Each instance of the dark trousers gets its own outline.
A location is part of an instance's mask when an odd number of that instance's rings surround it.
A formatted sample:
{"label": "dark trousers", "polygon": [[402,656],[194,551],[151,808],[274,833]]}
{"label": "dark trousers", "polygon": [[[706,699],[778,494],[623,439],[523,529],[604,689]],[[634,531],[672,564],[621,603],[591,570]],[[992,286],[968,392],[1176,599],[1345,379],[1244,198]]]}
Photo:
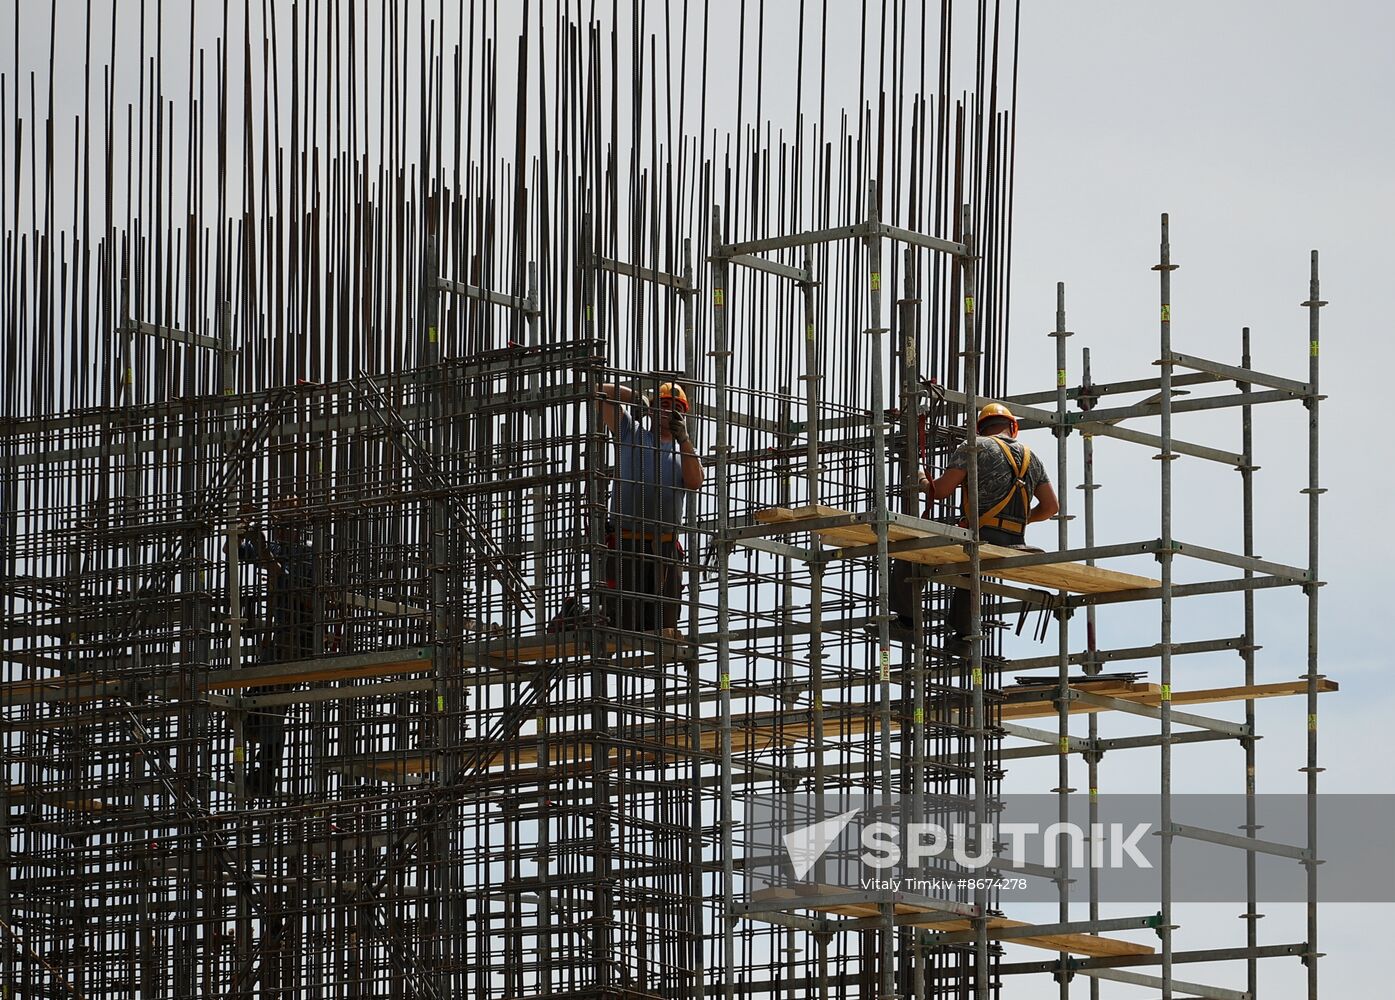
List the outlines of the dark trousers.
{"label": "dark trousers", "polygon": [[[891,612],[899,616],[903,625],[910,626],[914,609],[918,605],[926,581],[918,575],[919,565],[895,559],[892,566],[889,604]],[[949,621],[955,639],[963,639],[972,632],[972,607],[969,589],[950,586],[951,594]],[[981,529],[981,540],[987,544],[1025,548],[1023,535],[986,527]]]}
{"label": "dark trousers", "polygon": [[[249,769],[254,769],[261,787],[270,789],[279,777],[286,741],[286,723],[287,705],[263,706],[250,710],[245,720],[244,737],[247,744],[255,744],[256,748],[249,756]],[[299,660],[313,655],[313,626],[294,625],[289,627],[275,625],[264,639],[256,663],[261,665]],[[263,693],[268,694],[292,690],[293,685],[278,684],[259,689]]]}
{"label": "dark trousers", "polygon": [[[956,639],[963,639],[972,633],[972,605],[970,592],[967,588],[953,587],[952,592],[949,619]],[[1011,533],[998,529],[985,527],[980,529],[980,539],[984,543],[1007,547],[1025,548],[1025,535]]]}
{"label": "dark trousers", "polygon": [[647,538],[625,537],[613,532],[607,536],[608,551],[605,568],[606,590],[603,600],[604,610],[610,625],[632,631],[651,632],[661,628],[677,628],[682,590],[683,550],[676,540],[664,541]]}

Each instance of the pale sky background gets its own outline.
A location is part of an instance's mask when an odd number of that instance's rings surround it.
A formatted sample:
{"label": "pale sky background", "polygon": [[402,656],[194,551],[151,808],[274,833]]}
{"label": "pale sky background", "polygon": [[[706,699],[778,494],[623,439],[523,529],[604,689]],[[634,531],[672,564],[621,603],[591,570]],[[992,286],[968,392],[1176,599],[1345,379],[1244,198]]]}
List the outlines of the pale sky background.
{"label": "pale sky background", "polygon": [[[1322,525],[1321,642],[1323,671],[1343,686],[1320,704],[1322,790],[1332,792],[1394,792],[1390,719],[1395,712],[1384,626],[1392,546],[1381,516],[1395,482],[1382,426],[1394,353],[1386,300],[1393,257],[1388,233],[1395,218],[1394,7],[1376,2],[1297,3],[1183,2],[1162,5],[1102,2],[1024,3],[1019,106],[1011,385],[1016,392],[1050,386],[1056,281],[1066,281],[1071,385],[1079,378],[1079,348],[1089,346],[1096,381],[1140,377],[1157,357],[1158,214],[1171,215],[1173,349],[1236,364],[1241,326],[1250,325],[1255,366],[1306,381],[1308,251],[1321,252],[1323,347]],[[1306,428],[1300,407],[1256,411],[1257,550],[1268,559],[1304,563]],[[1326,904],[1321,911],[1321,989],[1325,997],[1389,995],[1389,980],[1378,965],[1395,905]],[[1096,449],[1102,542],[1157,534],[1157,472],[1133,445]],[[1174,465],[1177,538],[1239,550],[1239,478],[1185,458]],[[1260,702],[1259,787],[1262,792],[1302,790],[1303,700]],[[1286,591],[1259,596],[1260,678],[1279,681],[1304,672],[1303,600]],[[1242,777],[1239,749],[1177,747],[1178,783],[1199,791],[1234,790]],[[1175,661],[1176,687],[1234,683],[1241,669],[1237,656]],[[1242,906],[1179,907],[1179,946],[1203,924],[1235,941]],[[1293,960],[1261,962],[1261,997],[1305,996],[1301,967]],[[1178,436],[1239,450],[1238,416],[1214,422],[1178,421]],[[1302,907],[1269,905],[1259,931],[1268,940],[1302,939]],[[1118,791],[1136,779],[1122,759],[1104,761],[1102,780]],[[1205,614],[1179,601],[1179,636],[1201,638],[1209,629],[1191,624]],[[1205,977],[1193,965],[1178,976],[1243,988],[1243,974]],[[1101,616],[1101,644],[1125,646],[1124,637]],[[1103,996],[1145,996],[1147,991],[1107,984]],[[1208,715],[1239,718],[1228,706],[1206,706]],[[1046,985],[1022,996],[1056,996]],[[1392,830],[1371,833],[1395,844]]]}
{"label": "pale sky background", "polygon": [[[1392,474],[1384,384],[1394,363],[1385,293],[1394,262],[1388,235],[1395,217],[1394,7],[1376,2],[1177,1],[1164,5],[1098,0],[1024,0],[1021,42],[1010,387],[1019,392],[1052,385],[1055,282],[1067,284],[1069,382],[1078,382],[1081,347],[1090,347],[1096,381],[1146,377],[1157,354],[1158,214],[1172,214],[1174,348],[1238,364],[1240,327],[1252,326],[1254,365],[1278,375],[1307,380],[1308,252],[1321,250],[1323,311],[1323,515],[1322,670],[1343,686],[1323,699],[1320,728],[1324,791],[1395,793],[1389,720],[1395,713],[1384,647]],[[1306,423],[1300,406],[1283,404],[1256,412],[1259,553],[1281,562],[1305,562]],[[1370,958],[1383,952],[1395,904],[1323,907],[1323,993],[1332,997],[1386,994],[1389,983]],[[1097,447],[1101,543],[1157,537],[1157,466],[1143,449],[1104,442]],[[1239,550],[1238,475],[1184,458],[1174,465],[1178,539]],[[1260,704],[1260,791],[1302,790],[1303,700],[1277,699]],[[1294,679],[1305,670],[1304,602],[1295,590],[1259,596],[1260,680]],[[1243,757],[1233,744],[1176,749],[1178,790],[1239,790]],[[1179,907],[1178,948],[1218,947],[1244,940],[1239,906]],[[1238,635],[1239,597],[1178,602],[1177,639]],[[1145,792],[1156,782],[1156,752],[1134,751],[1105,758],[1103,789]],[[1157,616],[1150,607],[1100,614],[1101,645],[1120,646],[1156,641]],[[796,7],[770,2],[764,67],[769,93],[766,110],[778,126],[790,124],[779,94],[781,63],[791,56],[777,38],[778,15]],[[1177,688],[1239,683],[1241,660],[1229,655],[1178,659]],[[1177,436],[1239,450],[1238,412],[1214,419],[1178,418]],[[1281,1000],[1304,995],[1296,959],[1262,962],[1261,996]],[[1260,935],[1269,942],[1300,940],[1302,907],[1268,906]],[[46,25],[24,23],[23,70],[46,71]],[[1054,783],[1054,762],[1015,768],[1007,790],[1040,790]],[[855,64],[830,71],[830,111],[856,103]],[[734,110],[733,66],[711,76],[712,121]],[[1243,984],[1242,967],[1203,974],[1194,966],[1179,974],[1234,988]],[[0,4],[0,50],[11,67],[14,0]],[[1052,983],[1011,981],[1011,997],[1057,996]],[[736,59],[733,39],[726,30],[712,60]],[[1146,996],[1147,991],[1104,983],[1104,997]],[[179,39],[179,4],[167,4],[168,38]],[[167,66],[167,91],[183,95],[178,66]],[[1209,706],[1206,714],[1238,719],[1238,706]],[[500,78],[511,79],[511,45],[504,45]],[[1144,732],[1142,720],[1107,724],[1122,732]],[[508,3],[502,4],[500,38],[511,38]],[[1050,438],[1037,433],[1030,442],[1049,456]],[[729,23],[740,4],[714,3]],[[1009,961],[1046,954],[1014,949]],[[65,33],[82,27],[60,19],[60,47]],[[1078,471],[1078,438],[1071,438],[1072,462]],[[1371,833],[1395,844],[1391,830]],[[1081,494],[1066,498],[1078,514]]]}

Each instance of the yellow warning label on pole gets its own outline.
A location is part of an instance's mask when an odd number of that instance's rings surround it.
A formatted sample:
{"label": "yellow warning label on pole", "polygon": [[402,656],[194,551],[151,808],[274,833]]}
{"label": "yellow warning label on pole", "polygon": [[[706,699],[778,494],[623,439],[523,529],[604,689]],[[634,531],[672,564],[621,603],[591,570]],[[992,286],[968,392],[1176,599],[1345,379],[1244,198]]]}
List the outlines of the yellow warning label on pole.
{"label": "yellow warning label on pole", "polygon": [[438,331],[436,326],[430,326],[427,330],[427,336],[428,342],[433,344],[437,342],[438,338]]}
{"label": "yellow warning label on pole", "polygon": [[443,694],[438,694],[437,697],[436,707],[438,712],[445,712],[445,698]]}
{"label": "yellow warning label on pole", "polygon": [[546,717],[543,715],[538,715],[535,720],[536,724],[536,728],[539,733],[545,732],[546,728]]}
{"label": "yellow warning label on pole", "polygon": [[1090,787],[1088,791],[1090,799],[1098,799],[1098,787]]}
{"label": "yellow warning label on pole", "polygon": [[1316,713],[1308,715],[1308,730],[1314,732],[1317,730],[1317,717]]}
{"label": "yellow warning label on pole", "polygon": [[964,302],[964,310],[966,314],[974,314],[974,301],[973,297],[967,297],[966,295]]}
{"label": "yellow warning label on pole", "polygon": [[806,325],[806,339],[810,341],[814,341],[815,331],[814,324],[811,323]]}
{"label": "yellow warning label on pole", "polygon": [[1170,304],[1163,304],[1161,307],[1161,322],[1170,322]]}
{"label": "yellow warning label on pole", "polygon": [[715,306],[720,307],[724,307],[724,289],[720,288],[714,288],[713,293],[713,301]]}
{"label": "yellow warning label on pole", "polygon": [[720,690],[730,690],[730,677],[728,673],[724,673],[720,675]]}
{"label": "yellow warning label on pole", "polygon": [[924,709],[921,707],[916,707],[913,712],[913,722],[917,724],[922,724],[924,721]]}
{"label": "yellow warning label on pole", "polygon": [[872,291],[880,291],[880,272],[870,272],[870,287]]}
{"label": "yellow warning label on pole", "polygon": [[1058,369],[1057,374],[1057,386],[1064,387],[1067,383],[1067,373],[1065,369]]}
{"label": "yellow warning label on pole", "polygon": [[971,676],[972,684],[974,687],[978,687],[982,685],[983,678],[981,668],[976,667],[972,669]]}
{"label": "yellow warning label on pole", "polygon": [[1171,688],[1170,684],[1163,684],[1161,687],[1161,700],[1165,702],[1170,702],[1171,698]]}
{"label": "yellow warning label on pole", "polygon": [[234,746],[234,762],[241,765],[245,760],[245,750],[244,746],[239,744]]}
{"label": "yellow warning label on pole", "polygon": [[593,320],[593,305],[587,304],[585,308],[585,319],[589,322]]}
{"label": "yellow warning label on pole", "polygon": [[1315,357],[1319,356],[1319,343],[1316,339],[1310,342],[1310,356]]}
{"label": "yellow warning label on pole", "polygon": [[883,682],[889,680],[890,674],[890,654],[888,648],[884,647],[880,651],[880,678]]}
{"label": "yellow warning label on pole", "polygon": [[1058,750],[1060,754],[1068,754],[1070,750],[1070,744],[1069,737],[1064,736],[1059,738]]}

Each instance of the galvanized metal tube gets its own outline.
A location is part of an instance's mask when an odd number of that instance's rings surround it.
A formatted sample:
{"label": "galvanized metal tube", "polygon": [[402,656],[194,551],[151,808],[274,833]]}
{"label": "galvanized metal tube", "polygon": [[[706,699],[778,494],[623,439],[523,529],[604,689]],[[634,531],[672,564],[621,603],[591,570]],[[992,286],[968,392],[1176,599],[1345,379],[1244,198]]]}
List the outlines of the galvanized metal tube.
{"label": "galvanized metal tube", "polygon": [[[1057,464],[1056,475],[1057,491],[1060,507],[1056,515],[1058,551],[1069,550],[1068,500],[1067,405],[1066,382],[1066,340],[1070,335],[1065,326],[1065,284],[1057,282],[1055,328],[1050,335],[1055,341],[1056,376],[1056,425],[1053,429],[1056,439]],[[1070,659],[1068,617],[1063,604],[1058,623],[1057,730],[1058,742],[1057,794],[1058,802],[1058,819],[1064,831],[1070,818],[1070,714],[1069,689]],[[1057,882],[1059,920],[1064,923],[1070,920],[1069,881],[1063,878]],[[1071,977],[1058,976],[1059,997],[1069,998]],[[1064,843],[1058,843],[1058,857],[1066,857]],[[1064,962],[1070,956],[1064,952],[1060,954]],[[1066,839],[1063,833],[1057,841]]]}
{"label": "galvanized metal tube", "polygon": [[[975,825],[980,837],[987,822],[986,754],[985,741],[987,737],[983,678],[981,561],[979,520],[977,443],[978,345],[974,298],[976,293],[976,253],[969,206],[963,205],[961,217],[962,238],[967,249],[962,259],[964,341],[964,391],[965,395],[967,464],[965,488],[965,507],[968,524],[975,535],[969,547],[970,617],[971,725],[974,810]],[[987,929],[987,889],[975,887],[973,897],[978,913],[973,919],[975,933],[974,994],[977,1000],[987,1000],[989,992],[990,962]]]}
{"label": "galvanized metal tube", "polygon": [[730,666],[729,543],[727,535],[729,515],[728,420],[728,320],[726,296],[730,268],[724,257],[720,210],[714,207],[712,222],[712,245],[713,321],[715,356],[715,464],[717,498],[716,535],[718,582],[717,661],[720,698],[720,728],[721,780],[719,825],[722,873],[722,994],[729,1000],[735,996],[736,958],[734,926],[734,903],[732,766],[732,720]]}
{"label": "galvanized metal tube", "polygon": [[[1093,450],[1093,436],[1088,426],[1081,429],[1083,474],[1082,479],[1084,545],[1087,550],[1095,547],[1094,493],[1100,488],[1094,481]],[[1098,749],[1098,713],[1088,713],[1087,741],[1090,747],[1083,755],[1087,765],[1088,818],[1092,835],[1099,822],[1098,782],[1101,753]],[[1101,668],[1096,656],[1098,647],[1095,606],[1087,606],[1086,611],[1086,647],[1084,657],[1084,672],[1088,675],[1097,674]],[[1100,890],[1098,869],[1092,863],[1087,870],[1087,883],[1089,918],[1092,923],[1100,918],[1099,898]],[[1090,349],[1085,348],[1082,353],[1082,391],[1091,387]],[[1083,410],[1094,404],[1085,390],[1076,399]],[[1091,977],[1089,984],[1091,1000],[1099,999],[1099,982]],[[1085,565],[1095,565],[1096,559],[1088,558]]]}
{"label": "galvanized metal tube", "polygon": [[1319,254],[1315,249],[1311,252],[1309,299],[1303,304],[1308,308],[1309,328],[1309,384],[1313,395],[1306,401],[1308,412],[1308,484],[1305,490],[1308,498],[1308,567],[1311,581],[1305,589],[1307,600],[1307,757],[1305,766],[1307,802],[1307,849],[1312,860],[1306,861],[1307,954],[1303,957],[1307,968],[1307,992],[1309,1000],[1318,1000],[1318,825],[1317,802],[1319,768],[1317,719],[1320,672],[1318,653],[1319,625],[1319,505],[1322,492],[1319,475],[1319,401],[1320,310],[1326,303],[1320,299]]}
{"label": "galvanized metal tube", "polygon": [[[881,236],[871,234],[866,241],[869,284],[868,313],[868,332],[871,336],[872,451],[873,528],[876,534],[877,618],[879,698],[879,751],[880,807],[889,807],[893,788],[892,771],[890,674],[889,596],[890,578],[887,533],[888,522],[885,425],[886,419],[883,346],[884,329],[881,324]],[[889,1000],[894,996],[894,945],[896,936],[895,905],[888,901],[881,904],[882,924],[880,932],[880,997]],[[867,212],[869,227],[879,225],[877,185],[869,181]]]}
{"label": "galvanized metal tube", "polygon": [[1160,654],[1160,796],[1161,848],[1160,852],[1161,910],[1162,995],[1165,1000],[1172,998],[1172,867],[1171,796],[1172,778],[1171,657],[1173,600],[1172,585],[1172,462],[1175,457],[1171,451],[1172,419],[1170,292],[1170,276],[1176,265],[1171,264],[1168,215],[1164,213],[1161,219],[1160,261],[1153,269],[1159,271],[1160,291],[1160,434],[1162,441],[1160,481],[1161,546],[1158,555],[1161,567]]}
{"label": "galvanized metal tube", "polygon": [[[1242,484],[1242,535],[1243,553],[1247,559],[1254,557],[1253,449],[1252,406],[1244,405],[1241,410],[1243,464],[1240,469]],[[1244,751],[1245,831],[1247,837],[1254,838],[1257,832],[1256,787],[1256,740],[1252,737],[1241,740]],[[1247,588],[1243,593],[1243,645],[1241,651],[1244,667],[1244,684],[1249,689],[1256,681],[1255,663],[1256,643],[1254,590]],[[1257,947],[1257,854],[1246,851],[1246,947],[1252,950]],[[1253,954],[1246,960],[1247,991],[1253,994],[1257,991],[1257,960]],[[1250,328],[1245,326],[1242,330],[1241,368],[1251,367]],[[1252,698],[1245,701],[1245,725],[1254,733],[1256,723],[1255,702]],[[1254,580],[1254,571],[1247,568],[1242,575],[1246,581]],[[1236,383],[1241,392],[1249,392],[1250,382]]]}
{"label": "galvanized metal tube", "polygon": [[[815,303],[815,286],[812,257],[806,256],[803,266],[808,279],[800,287],[805,322],[804,375],[806,414],[806,495],[808,504],[817,505],[820,496],[819,479],[821,370]],[[814,786],[816,795],[820,796],[826,787],[825,742],[823,692],[823,585],[824,563],[817,561],[809,564],[809,682],[813,730],[812,743]],[[820,1000],[827,1000],[829,993],[827,970],[827,939],[821,936],[817,950],[817,990]],[[820,797],[815,806],[814,822],[822,822],[824,818]],[[821,860],[814,870],[816,880],[822,881],[823,864]]]}

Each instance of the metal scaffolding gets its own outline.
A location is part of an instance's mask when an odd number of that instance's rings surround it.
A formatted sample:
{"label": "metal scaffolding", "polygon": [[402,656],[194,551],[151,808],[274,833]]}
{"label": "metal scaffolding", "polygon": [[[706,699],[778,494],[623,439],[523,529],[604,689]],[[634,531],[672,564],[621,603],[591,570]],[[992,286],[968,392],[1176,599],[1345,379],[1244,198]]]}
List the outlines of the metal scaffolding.
{"label": "metal scaffolding", "polygon": [[[89,116],[106,141],[82,146],[75,177],[107,157],[102,207],[74,200],[69,228],[56,221],[53,138],[38,169],[18,139],[33,120],[5,110],[0,173],[18,182],[0,201],[6,402],[0,424],[0,520],[4,557],[3,779],[0,783],[0,978],[11,997],[876,997],[1010,997],[1023,976],[1056,981],[1063,998],[1115,981],[1216,999],[1259,996],[1259,958],[1299,957],[1317,997],[1317,699],[1334,688],[1318,663],[1318,259],[1312,256],[1306,381],[1254,370],[1245,330],[1238,366],[1179,353],[1171,345],[1171,251],[1162,218],[1158,375],[1108,384],[1069,378],[1064,287],[1058,290],[1053,388],[1006,395],[1016,36],[1007,11],[979,17],[975,90],[952,102],[951,14],[936,23],[897,3],[863,48],[884,58],[879,87],[839,123],[804,117],[791,137],[740,111],[719,138],[704,100],[696,128],[638,7],[629,34],[553,4],[511,38],[471,16],[451,48],[426,14],[384,14],[364,51],[358,13],[294,9],[220,33],[209,81],[189,79],[187,164],[177,163],[163,47],[146,67],[136,123],[108,97]],[[1083,766],[1093,811],[1103,753],[1156,750],[1163,825],[1159,913],[1103,918],[1094,868],[1083,898],[1057,868],[1027,867],[1058,892],[1057,922],[1028,925],[981,879],[935,895],[840,886],[832,859],[799,884],[757,885],[749,802],[764,796],[790,817],[813,792],[812,822],[852,795],[984,824],[999,806],[1015,760],[1055,756],[1061,820]],[[979,539],[975,413],[994,400],[1055,439],[1057,549],[1017,552]],[[645,522],[647,584],[627,574],[621,471],[600,408],[651,434],[634,461],[663,461],[659,384],[683,384],[705,484],[684,492],[677,520]],[[1298,402],[1309,411],[1308,565],[1284,565],[1255,556],[1253,411],[1262,404]],[[1257,699],[1307,698],[1307,842],[1262,841],[1254,809]],[[1172,841],[1183,837],[1243,852],[1248,897],[1241,942],[1198,941],[1174,916]],[[1160,461],[1157,537],[1098,542],[1093,442],[1102,436],[1144,446]],[[1172,822],[1173,751],[1219,756],[1238,743],[1249,810],[1243,837]],[[1239,471],[1240,553],[1179,541],[1172,498],[1192,461]],[[1293,586],[1307,595],[1308,660],[1302,676],[1271,678],[1258,657],[1258,592]],[[1307,867],[1307,933],[1302,941],[1268,941],[1259,931],[1257,853]],[[1238,636],[1176,641],[1177,604],[1235,593],[1244,601]],[[276,30],[292,34],[290,114],[255,139],[252,79],[276,78]],[[1101,649],[1095,627],[1102,608],[1140,602],[1160,607],[1157,641]],[[923,504],[916,480],[966,445],[968,510]],[[1055,654],[1007,659],[1006,622],[1035,614],[1058,630]],[[1239,413],[1239,451],[1181,439],[1174,427],[1220,409]],[[1199,688],[1185,682],[1187,657],[1228,651],[1242,657],[1240,683]],[[339,67],[353,128],[307,95],[322,71],[303,48]],[[1174,978],[1176,965],[1246,961],[1245,991]],[[370,69],[386,73],[377,149],[356,130]],[[634,42],[634,121],[618,115],[619,38]],[[123,117],[142,166],[121,196],[113,138]],[[969,652],[953,647],[949,593],[969,591]],[[512,91],[519,99],[517,148],[499,142],[498,100]],[[241,89],[248,129],[229,161],[226,104]],[[1148,720],[1138,735],[1102,737],[1102,711]],[[1191,704],[1243,703],[1243,724],[1193,714]],[[518,81],[499,83],[498,47],[518,41]],[[1123,661],[1156,666],[1157,682],[1102,674]],[[1083,544],[1072,547],[1067,495],[1081,487]],[[171,185],[187,165],[187,213],[177,226]],[[676,94],[679,122],[659,127],[646,114]],[[1155,559],[1158,579],[1107,565]],[[421,158],[412,159],[404,122],[420,119]],[[908,53],[921,55],[920,82],[897,75]],[[913,608],[892,605],[911,572]],[[940,33],[935,79],[922,51]],[[819,34],[800,14],[798,49]],[[1051,953],[1019,962],[1008,944]]]}

